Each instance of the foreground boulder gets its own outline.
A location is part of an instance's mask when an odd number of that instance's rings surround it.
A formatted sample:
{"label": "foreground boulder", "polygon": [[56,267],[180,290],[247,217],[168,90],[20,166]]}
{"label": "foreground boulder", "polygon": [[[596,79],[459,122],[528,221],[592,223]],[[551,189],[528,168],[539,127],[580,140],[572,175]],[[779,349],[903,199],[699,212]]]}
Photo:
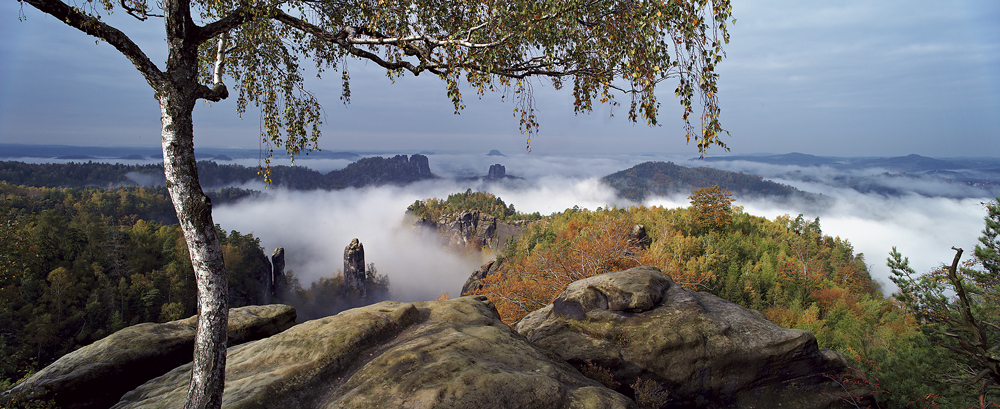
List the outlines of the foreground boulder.
{"label": "foreground boulder", "polygon": [[[192,360],[197,317],[163,323],[144,323],[125,328],[107,337],[64,356],[6,393],[5,399],[16,400],[21,397],[45,400],[54,399],[61,409],[106,408],[116,403],[125,393],[146,382]],[[267,337],[280,332],[294,325],[295,309],[284,305],[250,306],[229,310],[229,344],[234,345]]]}
{"label": "foreground boulder", "polygon": [[[574,282],[548,306],[525,317],[517,324],[517,331],[536,344],[551,351],[590,376],[653,407],[674,408],[706,407],[759,408],[787,407],[802,408],[854,407],[845,401],[846,391],[829,378],[843,375],[850,370],[842,356],[832,351],[819,349],[813,335],[805,331],[780,327],[755,312],[709,294],[684,289],[656,268],[640,267],[625,271],[605,274]],[[873,403],[868,390],[852,390],[853,397],[862,399],[862,406]],[[639,387],[645,388],[641,394],[634,391]]]}
{"label": "foreground boulder", "polygon": [[[223,407],[238,408],[636,408],[634,401],[585,377],[561,360],[535,347],[502,323],[494,307],[483,297],[464,297],[453,300],[413,303],[384,302],[343,312],[337,315],[303,323],[270,338],[229,349]],[[189,380],[190,365],[185,365],[147,383],[127,394],[114,408],[175,408],[183,406]]]}

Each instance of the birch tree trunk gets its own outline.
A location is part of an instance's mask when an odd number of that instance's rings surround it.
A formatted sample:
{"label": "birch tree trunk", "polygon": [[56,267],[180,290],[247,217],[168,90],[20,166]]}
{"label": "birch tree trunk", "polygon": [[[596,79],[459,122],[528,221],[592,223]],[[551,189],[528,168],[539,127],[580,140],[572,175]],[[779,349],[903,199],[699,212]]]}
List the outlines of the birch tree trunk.
{"label": "birch tree trunk", "polygon": [[192,370],[185,409],[220,408],[224,387],[228,318],[228,299],[227,278],[220,244],[216,236],[210,199],[204,194],[200,186],[194,150],[193,109],[198,99],[221,100],[229,95],[221,83],[211,90],[198,82],[198,48],[205,35],[192,19],[189,0],[164,0],[163,5],[168,51],[165,74],[154,87],[161,111],[161,136],[166,184],[188,247],[198,290],[198,324],[195,340]]}
{"label": "birch tree trunk", "polygon": [[228,317],[227,280],[221,249],[214,227],[211,202],[200,187],[194,151],[192,112],[196,99],[186,97],[176,92],[161,92],[158,99],[161,107],[161,138],[164,157],[164,168],[167,187],[174,205],[189,250],[198,290],[198,323],[193,360],[193,367],[186,408],[220,408],[224,382]]}

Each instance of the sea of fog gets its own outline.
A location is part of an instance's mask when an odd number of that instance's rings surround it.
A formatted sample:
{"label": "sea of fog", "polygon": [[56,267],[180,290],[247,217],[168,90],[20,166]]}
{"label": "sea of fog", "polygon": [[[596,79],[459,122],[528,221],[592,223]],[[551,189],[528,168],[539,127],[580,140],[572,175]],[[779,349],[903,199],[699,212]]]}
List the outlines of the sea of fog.
{"label": "sea of fog", "polygon": [[[845,169],[767,165],[745,162],[708,162],[687,156],[665,155],[568,155],[510,154],[506,156],[489,156],[479,153],[429,153],[431,171],[442,178],[399,187],[393,186],[335,191],[292,191],[268,188],[257,182],[243,187],[265,190],[267,198],[215,207],[214,218],[224,229],[251,232],[260,239],[268,255],[276,247],[286,248],[286,268],[293,271],[304,285],[342,269],[344,247],[355,237],[365,245],[366,260],[390,278],[394,298],[403,301],[427,300],[446,292],[455,297],[471,272],[487,261],[480,256],[460,255],[445,250],[436,236],[423,234],[407,225],[403,215],[407,206],[415,201],[432,197],[442,198],[469,189],[494,193],[520,211],[548,214],[577,206],[585,208],[638,205],[616,197],[613,190],[599,182],[601,177],[647,161],[669,161],[689,167],[705,166],[754,174],[832,199],[829,206],[737,199],[735,203],[749,213],[770,218],[786,214],[795,216],[801,213],[809,220],[819,216],[823,233],[847,239],[858,253],[863,253],[873,277],[889,292],[895,290],[884,262],[893,245],[922,273],[954,258],[953,246],[963,248],[969,258],[984,224],[984,203],[993,199],[987,196],[955,199],[955,184],[906,179],[884,180],[912,194],[888,197],[876,194],[862,194],[849,188],[835,187],[834,178],[841,176],[870,176],[884,174],[885,169]],[[347,166],[352,160],[310,158],[297,159],[295,165],[309,167],[324,173]],[[485,175],[492,164],[504,164],[507,174],[521,179],[489,184],[467,178]],[[641,205],[688,206],[687,194],[649,198]],[[258,166],[258,158],[235,159],[231,162],[247,166]],[[109,159],[105,161],[143,164],[157,161],[126,161]],[[30,162],[61,162],[57,160],[21,158]],[[290,164],[278,157],[273,164]]]}
{"label": "sea of fog", "polygon": [[[431,299],[447,292],[456,296],[470,273],[485,261],[482,257],[463,256],[444,250],[437,237],[429,237],[409,227],[403,216],[407,206],[417,200],[448,195],[468,189],[493,192],[520,211],[548,214],[577,206],[590,209],[611,206],[630,206],[639,204],[617,198],[613,190],[599,182],[602,176],[648,161],[669,161],[686,166],[707,166],[762,175],[770,179],[831,198],[831,205],[822,207],[737,198],[736,204],[751,214],[772,218],[785,214],[793,216],[803,213],[808,220],[819,216],[824,234],[846,238],[865,259],[873,276],[889,292],[895,290],[884,262],[893,245],[910,258],[911,265],[920,273],[953,259],[952,246],[964,248],[969,256],[982,229],[985,210],[982,204],[990,197],[957,199],[931,196],[938,189],[945,196],[953,186],[916,185],[912,191],[923,193],[891,197],[863,193],[822,183],[846,172],[855,176],[876,175],[885,171],[876,169],[842,171],[829,168],[762,165],[743,162],[704,162],[690,157],[643,155],[595,156],[512,155],[491,157],[479,154],[429,154],[431,171],[443,178],[405,186],[308,192],[267,189],[269,196],[263,200],[216,207],[215,218],[224,228],[254,233],[269,252],[279,246],[286,248],[287,265],[305,284],[342,267],[343,248],[356,236],[364,245],[368,262],[373,262],[380,273],[388,275],[394,296],[402,301]],[[485,184],[475,180],[460,181],[455,179],[485,174],[491,164],[504,164],[507,174],[521,179],[504,183]],[[296,164],[325,172],[346,166],[350,160],[298,160]],[[649,198],[641,205],[688,206],[687,195]],[[792,172],[816,174],[809,183],[780,178]]]}

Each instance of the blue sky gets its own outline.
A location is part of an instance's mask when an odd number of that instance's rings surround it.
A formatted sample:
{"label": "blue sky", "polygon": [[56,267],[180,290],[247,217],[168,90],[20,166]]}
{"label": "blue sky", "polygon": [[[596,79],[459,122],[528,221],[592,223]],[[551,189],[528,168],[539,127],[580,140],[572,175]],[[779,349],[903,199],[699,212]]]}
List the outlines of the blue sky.
{"label": "blue sky", "polygon": [[[895,156],[913,153],[936,157],[1000,155],[1000,2],[993,0],[935,1],[895,0],[802,1],[798,0],[736,0],[728,56],[720,67],[720,99],[723,124],[733,134],[725,139],[734,154],[800,152],[819,155],[864,156]],[[0,92],[0,143],[58,144],[96,146],[159,146],[159,111],[148,85],[126,59],[105,43],[100,43],[25,5],[6,0],[0,10]],[[433,76],[405,77],[392,84],[377,68],[359,61],[351,63],[353,99],[349,107],[339,103],[339,75],[309,83],[325,107],[326,119],[321,147],[330,150],[480,150],[523,151],[526,137],[518,132],[512,105],[491,94],[467,101],[468,109],[455,116],[442,84]],[[535,90],[542,127],[533,144],[535,152],[550,154],[575,153],[632,153],[643,152],[696,154],[696,147],[685,144],[671,85],[661,92],[666,115],[660,128],[629,124],[623,111],[612,119],[603,107],[586,116],[573,116],[571,97],[539,83]],[[238,118],[232,100],[196,108],[196,142],[197,146],[257,148],[258,118],[253,112]],[[119,11],[106,20],[133,36],[155,62],[166,59],[161,21],[138,23]]]}

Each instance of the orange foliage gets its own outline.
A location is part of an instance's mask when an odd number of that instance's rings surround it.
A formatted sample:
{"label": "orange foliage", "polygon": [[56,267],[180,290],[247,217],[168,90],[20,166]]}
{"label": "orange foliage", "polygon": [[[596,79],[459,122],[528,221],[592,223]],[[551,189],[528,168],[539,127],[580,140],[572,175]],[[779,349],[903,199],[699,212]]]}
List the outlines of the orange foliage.
{"label": "orange foliage", "polygon": [[695,219],[701,227],[712,230],[726,226],[731,223],[732,203],[734,200],[731,193],[721,188],[717,185],[716,185],[695,190],[693,194],[689,197],[691,204],[695,209]]}
{"label": "orange foliage", "polygon": [[488,296],[494,303],[505,323],[514,323],[530,312],[547,305],[571,283],[581,279],[613,271],[623,270],[640,265],[636,254],[639,249],[629,236],[633,225],[628,217],[599,217],[599,219],[590,223],[570,224],[571,238],[567,244],[533,249],[528,257],[504,264],[499,272],[484,279],[482,288],[474,293]]}
{"label": "orange foliage", "polygon": [[858,301],[857,296],[846,289],[833,287],[824,287],[822,288],[818,288],[812,291],[811,296],[824,309],[828,309],[842,303],[852,308]]}

